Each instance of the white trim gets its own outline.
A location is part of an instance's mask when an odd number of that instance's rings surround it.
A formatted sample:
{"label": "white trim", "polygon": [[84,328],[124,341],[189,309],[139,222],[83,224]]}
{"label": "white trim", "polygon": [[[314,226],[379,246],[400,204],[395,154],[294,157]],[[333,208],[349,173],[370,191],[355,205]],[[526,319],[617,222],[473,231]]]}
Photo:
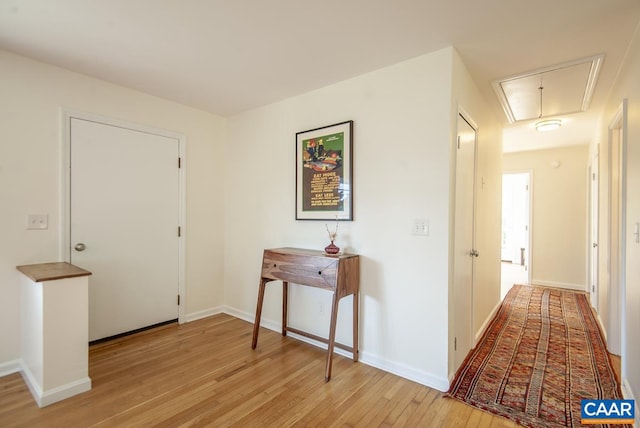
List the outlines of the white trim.
{"label": "white trim", "polygon": [[186,136],[182,135],[178,137],[179,143],[179,147],[180,167],[178,172],[179,188],[179,219],[181,234],[178,240],[179,252],[179,259],[178,274],[180,302],[178,306],[178,324],[186,323],[186,304],[187,300],[186,285],[186,245],[188,226],[187,228],[186,205],[186,196],[187,192],[186,181],[187,173],[186,175],[187,162],[186,149]]}
{"label": "white trim", "polygon": [[619,107],[616,111],[608,127],[607,144],[607,160],[608,164],[607,173],[608,180],[607,197],[608,218],[607,233],[608,242],[607,249],[607,259],[608,267],[607,272],[609,304],[607,309],[610,317],[613,312],[611,308],[612,284],[611,280],[613,269],[611,265],[612,241],[612,164],[612,153],[613,133],[616,129],[621,135],[619,151],[619,192],[619,218],[618,243],[619,249],[617,270],[619,283],[617,290],[617,301],[619,316],[613,315],[616,319],[609,323],[613,344],[613,352],[621,354],[621,366],[622,378],[626,373],[626,344],[625,340],[626,328],[625,322],[626,298],[626,186],[627,176],[626,167],[627,145],[627,100],[623,99]]}
{"label": "white trim", "polygon": [[44,391],[31,372],[26,364],[20,360],[20,372],[37,405],[41,408],[63,400],[92,389],[92,383],[90,377],[85,377],[70,383],[63,385]]}
{"label": "white trim", "polygon": [[[596,84],[602,63],[606,55],[603,54],[593,56],[538,69],[528,72],[520,74],[512,75],[502,79],[492,81],[491,84],[504,112],[508,119],[509,123],[523,122],[534,118],[525,118],[516,120],[508,100],[502,88],[502,83],[514,80],[528,77],[581,64],[591,63],[590,71],[587,77],[587,83],[582,97],[581,108],[575,111],[562,113],[562,115],[586,111],[589,107]],[[548,114],[541,117],[551,117]]]}
{"label": "white trim", "polygon": [[635,404],[635,425],[640,427],[640,408],[638,402],[635,398],[631,388],[627,380],[629,379],[623,378],[621,384],[622,395],[624,399],[629,399],[634,400]]}
{"label": "white trim", "polygon": [[178,307],[178,323],[186,323],[186,240],[187,232],[186,209],[186,136],[176,132],[135,123],[91,113],[83,112],[64,107],[60,108],[61,131],[60,137],[61,143],[61,170],[60,185],[61,189],[60,228],[60,238],[59,260],[70,261],[70,233],[71,229],[70,220],[70,169],[71,165],[70,154],[70,120],[74,118],[96,122],[174,139],[178,140],[179,156],[181,160],[181,167],[178,172],[179,182],[179,225],[181,229],[181,236],[178,241],[179,250],[178,271],[178,292],[181,297],[181,303]]}
{"label": "white trim", "polygon": [[[421,384],[425,386],[445,392],[449,389],[450,379],[443,378],[430,373],[415,369],[405,365],[388,360],[376,355],[360,350],[359,355],[359,362],[398,376]],[[255,319],[255,315],[247,312],[237,310],[237,309],[225,306],[222,311],[231,316],[244,320],[253,324]],[[260,326],[281,334],[282,328],[281,321],[275,321],[262,317]],[[287,336],[326,350],[327,344],[313,340],[309,338],[288,332]],[[347,358],[352,358],[352,353],[338,348],[334,348],[336,353]]]}
{"label": "white trim", "polygon": [[21,370],[21,365],[20,360],[12,360],[2,363],[0,363],[0,377],[2,377],[15,373],[19,373]]}
{"label": "white trim", "polygon": [[479,128],[476,122],[471,118],[471,114],[469,114],[459,103],[458,105],[458,114],[462,116],[465,120],[474,130],[476,134],[476,145],[478,138]]}
{"label": "white trim", "polygon": [[24,381],[37,404],[41,408],[41,399],[43,392],[41,386],[36,379],[25,362],[21,360],[20,365],[21,369],[20,372]]}
{"label": "white trim", "polygon": [[411,367],[385,359],[365,351],[360,353],[360,357],[359,361],[365,364],[420,384],[437,390],[441,392],[445,392],[449,390],[450,382],[453,378],[449,379],[434,375],[425,371],[417,370]]}
{"label": "white trim", "polygon": [[92,386],[91,380],[88,376],[84,378],[47,391],[44,391],[39,400],[37,398],[36,401],[40,407],[44,407],[71,397],[84,392],[91,390]]}
{"label": "white trim", "polygon": [[607,332],[602,319],[599,312],[596,312],[596,318],[602,332],[605,343],[608,343],[607,338]]}
{"label": "white trim", "polygon": [[473,348],[476,347],[480,339],[484,334],[489,324],[493,319],[502,305],[502,301],[499,301],[492,310],[489,315],[485,320],[475,336]]}
{"label": "white trim", "polygon": [[564,283],[560,282],[552,281],[547,281],[543,280],[533,279],[532,281],[532,285],[538,285],[548,287],[558,288],[571,290],[583,292],[585,291],[585,284]]}
{"label": "white trim", "polygon": [[621,202],[620,237],[621,235],[620,274],[619,304],[620,316],[620,344],[621,366],[621,378],[626,380],[627,374],[627,318],[626,312],[627,300],[627,280],[626,276],[627,262],[627,162],[628,140],[628,100],[624,98],[619,108],[619,118],[615,118],[612,122],[610,128],[617,127],[622,134],[621,147],[620,182],[621,192],[620,196]]}
{"label": "white trim", "polygon": [[218,306],[216,307],[187,314],[186,314],[184,322],[188,323],[202,319],[222,313],[226,312],[223,306]]}
{"label": "white trim", "polygon": [[[588,280],[586,290],[589,294],[591,305],[598,314],[599,308],[599,291],[600,285],[599,281],[600,269],[600,249],[599,245],[600,235],[600,178],[599,155],[599,146],[596,146],[595,153],[591,155],[590,162],[588,170],[589,174],[588,179],[588,215],[587,234],[588,238],[587,259],[587,268],[586,277]],[[592,263],[595,253],[596,263]],[[595,239],[594,236],[594,228],[595,230]]]}
{"label": "white trim", "polygon": [[[255,314],[239,310],[232,307],[226,306],[222,306],[221,311],[226,314],[235,317],[253,324],[255,321]],[[262,316],[261,323],[261,327],[265,327],[271,330],[281,332],[281,323],[277,323],[270,320]]]}

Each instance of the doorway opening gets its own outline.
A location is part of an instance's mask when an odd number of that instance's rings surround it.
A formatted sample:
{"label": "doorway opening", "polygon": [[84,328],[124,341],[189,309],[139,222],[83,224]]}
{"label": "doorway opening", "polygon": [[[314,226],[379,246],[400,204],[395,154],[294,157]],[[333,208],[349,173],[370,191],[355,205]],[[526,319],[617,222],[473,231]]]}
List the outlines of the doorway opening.
{"label": "doorway opening", "polygon": [[502,299],[514,284],[530,284],[530,257],[531,229],[530,225],[531,211],[531,171],[524,172],[509,172],[503,174],[502,207],[501,265],[501,297]]}

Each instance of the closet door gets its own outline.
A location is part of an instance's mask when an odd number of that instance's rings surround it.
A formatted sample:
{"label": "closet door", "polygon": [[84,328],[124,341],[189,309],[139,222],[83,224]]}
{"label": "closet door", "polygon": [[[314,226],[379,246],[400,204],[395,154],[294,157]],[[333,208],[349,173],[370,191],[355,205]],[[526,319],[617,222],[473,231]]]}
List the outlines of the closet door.
{"label": "closet door", "polygon": [[71,117],[70,130],[70,254],[71,262],[92,272],[89,289],[89,327],[90,341],[104,338],[178,318],[179,262],[179,189],[178,158],[180,141],[178,139],[113,125]]}
{"label": "closet door", "polygon": [[476,131],[463,116],[459,114],[458,121],[457,150],[456,159],[455,210],[454,266],[454,364],[456,369],[460,366],[467,354],[473,346],[473,335],[472,331],[473,313],[474,263],[479,254],[475,248],[474,226],[475,220],[475,186],[476,164]]}

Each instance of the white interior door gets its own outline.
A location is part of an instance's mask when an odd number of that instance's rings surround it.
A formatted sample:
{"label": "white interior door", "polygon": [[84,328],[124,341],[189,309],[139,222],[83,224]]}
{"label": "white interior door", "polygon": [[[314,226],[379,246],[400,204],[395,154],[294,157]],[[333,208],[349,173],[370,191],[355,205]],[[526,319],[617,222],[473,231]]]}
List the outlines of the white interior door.
{"label": "white interior door", "polygon": [[473,346],[473,302],[474,260],[478,254],[474,246],[475,196],[476,142],[476,130],[459,114],[458,121],[458,145],[456,159],[455,211],[454,266],[454,291],[455,313],[454,363],[457,370]]}
{"label": "white interior door", "polygon": [[501,287],[501,297],[504,297],[514,284],[525,284],[530,283],[530,268],[531,260],[530,241],[531,227],[530,222],[531,214],[531,172],[509,172],[503,174],[502,209],[502,245],[501,256],[502,260],[501,269],[502,282]]}
{"label": "white interior door", "polygon": [[599,263],[599,172],[599,155],[596,153],[592,159],[590,170],[590,261],[590,290],[589,288],[591,305],[598,311],[599,291],[598,287]]}
{"label": "white interior door", "polygon": [[70,256],[71,262],[91,271],[89,294],[89,328],[90,340],[96,340],[178,318],[179,262],[179,186],[178,165],[179,143],[178,139],[82,119],[70,118]]}

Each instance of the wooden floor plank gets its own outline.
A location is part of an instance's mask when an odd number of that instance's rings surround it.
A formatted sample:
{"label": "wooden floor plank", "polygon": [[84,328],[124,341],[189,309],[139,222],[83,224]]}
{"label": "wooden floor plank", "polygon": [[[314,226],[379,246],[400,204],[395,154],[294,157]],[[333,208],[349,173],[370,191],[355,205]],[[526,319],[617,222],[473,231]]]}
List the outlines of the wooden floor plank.
{"label": "wooden floor plank", "polygon": [[464,426],[486,428],[519,426],[444,397],[442,393],[339,355],[334,356],[333,376],[330,382],[324,382],[325,351],[266,329],[261,330],[257,349],[251,350],[252,324],[223,314],[181,325],[173,324],[90,346],[89,371],[93,386],[92,390],[44,408],[38,408],[19,373],[0,378],[0,427],[170,427],[211,426],[264,427],[390,426],[411,427],[421,426],[436,427]]}

